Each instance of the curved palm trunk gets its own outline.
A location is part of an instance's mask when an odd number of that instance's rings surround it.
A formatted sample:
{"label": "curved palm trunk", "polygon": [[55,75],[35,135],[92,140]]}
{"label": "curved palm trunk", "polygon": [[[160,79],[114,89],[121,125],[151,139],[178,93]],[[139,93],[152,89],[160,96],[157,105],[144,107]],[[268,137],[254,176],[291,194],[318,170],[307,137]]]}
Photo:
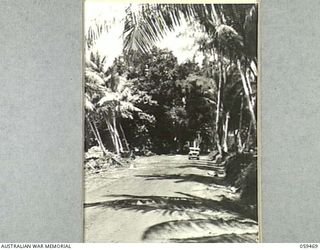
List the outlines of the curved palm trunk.
{"label": "curved palm trunk", "polygon": [[115,132],[114,128],[110,123],[110,127],[113,135],[115,148],[116,152],[116,154],[120,155],[118,154],[120,154],[119,144],[116,133]]}
{"label": "curved palm trunk", "polygon": [[251,97],[253,92],[252,91],[251,85],[250,82],[249,72],[249,68],[247,68],[245,76],[246,76],[246,80],[250,96],[250,100],[252,101],[252,98]]}
{"label": "curved palm trunk", "polygon": [[117,142],[115,137],[114,135],[114,131],[110,122],[106,119],[106,124],[108,128],[110,136],[112,140],[115,151],[117,147],[116,144]]}
{"label": "curved palm trunk", "polygon": [[250,148],[250,144],[249,146],[251,134],[252,122],[252,120],[249,125],[247,137],[246,144],[247,149],[249,150]]}
{"label": "curved palm trunk", "polygon": [[120,152],[119,140],[117,136],[117,133],[114,128],[112,124],[110,123],[113,123],[113,117],[111,122],[108,118],[108,116],[106,112],[104,115],[106,124],[108,128],[110,135],[111,138],[113,143],[114,148],[116,153],[119,154]]}
{"label": "curved palm trunk", "polygon": [[113,144],[116,152],[116,154],[120,155],[121,152],[123,152],[123,148],[120,136],[118,132],[117,127],[116,117],[114,114],[112,117],[112,121],[110,121],[108,120],[106,114],[105,116],[105,121],[107,125],[109,132],[110,130],[110,135],[112,139]]}
{"label": "curved palm trunk", "polygon": [[243,148],[241,136],[242,123],[243,109],[243,95],[241,98],[240,115],[239,120],[238,131],[236,137],[237,135],[237,145],[238,153],[242,153],[243,152]]}
{"label": "curved palm trunk", "polygon": [[250,95],[248,86],[247,85],[246,77],[241,67],[241,64],[239,59],[238,58],[237,63],[238,69],[241,76],[241,78],[243,86],[245,97],[247,101],[251,118],[252,124],[253,130],[254,128],[254,133],[256,133],[256,119],[253,107],[253,104],[252,104]]}
{"label": "curved palm trunk", "polygon": [[219,61],[219,79],[217,93],[217,102],[216,109],[215,126],[215,136],[214,136],[217,148],[220,155],[222,155],[222,149],[220,144],[219,131],[220,110],[221,104],[221,97],[222,79],[222,67],[220,59]]}
{"label": "curved palm trunk", "polygon": [[116,143],[116,152],[119,156],[121,151],[122,153],[123,151],[123,149],[119,134],[117,130],[116,121],[116,117],[117,116],[113,115],[113,127]]}
{"label": "curved palm trunk", "polygon": [[228,137],[228,128],[230,116],[230,114],[228,111],[225,115],[225,123],[223,127],[223,143],[222,147],[224,152],[227,153],[228,151],[228,143],[227,145]]}
{"label": "curved palm trunk", "polygon": [[99,132],[95,123],[93,119],[92,122],[89,117],[90,116],[86,116],[86,118],[89,124],[91,129],[94,134],[95,138],[103,152],[105,154],[107,153],[100,136]]}
{"label": "curved palm trunk", "polygon": [[125,143],[127,151],[129,151],[129,145],[127,140],[122,126],[120,122],[119,121],[119,125],[123,138],[123,139]]}

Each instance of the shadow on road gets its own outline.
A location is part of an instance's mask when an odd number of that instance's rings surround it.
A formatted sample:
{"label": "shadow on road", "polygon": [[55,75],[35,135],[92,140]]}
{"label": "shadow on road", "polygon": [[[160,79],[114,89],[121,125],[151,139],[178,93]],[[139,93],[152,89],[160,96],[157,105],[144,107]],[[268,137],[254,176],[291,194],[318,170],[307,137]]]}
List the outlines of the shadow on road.
{"label": "shadow on road", "polygon": [[216,169],[213,166],[209,167],[211,166],[207,166],[207,164],[203,165],[205,164],[192,164],[183,166],[176,167],[180,169],[193,168],[199,169],[202,170],[213,171]]}
{"label": "shadow on road", "polygon": [[[255,231],[257,226],[254,222],[237,218],[225,219],[199,219],[177,220],[168,221],[151,226],[143,233],[142,240],[144,241],[159,242],[188,243],[240,243],[244,242],[249,243],[253,243],[257,242],[257,234]],[[241,231],[245,233],[234,233]]]}
{"label": "shadow on road", "polygon": [[176,192],[186,197],[176,196],[140,196],[124,194],[118,195],[108,195],[105,197],[113,197],[118,199],[84,204],[85,208],[93,207],[112,208],[118,210],[122,209],[131,210],[144,213],[155,211],[163,214],[163,215],[167,214],[171,215],[176,212],[180,215],[193,213],[203,215],[205,211],[223,211],[231,214],[235,214],[239,217],[244,218],[249,218],[257,221],[257,216],[254,214],[243,205],[237,201],[235,201],[225,198],[219,201],[204,198],[180,192]]}
{"label": "shadow on road", "polygon": [[[125,189],[122,194],[115,194],[118,190],[114,188],[109,190],[114,190],[113,194],[109,195],[103,195],[107,192],[98,195],[106,200],[83,204],[85,208],[97,208],[108,213],[110,209],[128,216],[134,216],[130,218],[142,218],[143,225],[140,228],[138,237],[145,242],[256,242],[258,237],[258,229],[256,208],[252,208],[229,196],[228,189],[221,186],[226,186],[224,179],[214,176],[215,172],[220,170],[219,166],[215,165],[210,162],[203,160],[198,161],[176,161],[167,166],[166,162],[159,166],[147,171],[142,167],[139,173],[130,172],[130,180],[134,183],[132,192]],[[140,189],[141,185],[146,188],[152,187],[148,195],[134,195],[131,193],[138,194],[144,194],[144,188]],[[157,195],[152,194],[158,194],[157,189],[162,187],[165,189],[164,193],[171,196]],[[178,185],[172,183],[193,183],[193,185],[186,184]],[[187,187],[200,187],[200,192],[194,188]],[[167,182],[161,182],[161,180],[171,180]],[[194,183],[205,185],[204,187],[200,185],[195,185]],[[118,230],[125,230],[123,227]],[[147,180],[148,185],[144,185]],[[152,163],[148,162],[148,166]],[[176,192],[179,190],[184,192]]]}
{"label": "shadow on road", "polygon": [[[180,215],[191,212],[195,213],[198,212],[198,213],[209,208],[204,204],[202,204],[200,200],[190,197],[182,197],[178,196],[174,197],[164,196],[139,196],[133,195],[124,194],[120,195],[108,195],[105,197],[113,197],[118,199],[110,201],[105,201],[85,204],[85,208],[97,206],[107,208],[112,208],[117,210],[121,209],[132,210],[139,212],[145,213],[149,212],[154,211],[158,212],[164,215],[167,214],[172,215],[173,213],[177,213]],[[214,209],[216,210],[221,209],[217,206],[215,207],[210,207],[210,209]]]}
{"label": "shadow on road", "polygon": [[195,182],[204,184],[209,185],[209,184],[224,185],[225,183],[223,179],[221,178],[211,176],[207,176],[194,174],[164,174],[160,175],[136,175],[136,177],[142,177],[146,179],[147,180],[169,180],[171,179],[176,180],[175,183],[184,182]]}
{"label": "shadow on road", "polygon": [[[151,226],[145,230],[142,236],[143,241],[189,242],[256,242],[257,234],[251,229],[257,225],[255,216],[249,213],[238,202],[226,199],[218,201],[203,198],[184,193],[178,193],[185,197],[177,196],[172,197],[166,196],[140,196],[124,194],[118,195],[108,195],[105,197],[114,197],[116,200],[111,200],[85,204],[85,208],[93,207],[108,208],[119,210],[124,210],[145,213],[154,212],[162,215],[177,216],[181,218],[180,220],[170,220]],[[210,232],[214,234],[222,228],[227,232],[222,231],[219,235],[210,235]],[[235,234],[236,230],[240,230],[245,234]],[[181,232],[185,232],[183,233],[181,239]]]}

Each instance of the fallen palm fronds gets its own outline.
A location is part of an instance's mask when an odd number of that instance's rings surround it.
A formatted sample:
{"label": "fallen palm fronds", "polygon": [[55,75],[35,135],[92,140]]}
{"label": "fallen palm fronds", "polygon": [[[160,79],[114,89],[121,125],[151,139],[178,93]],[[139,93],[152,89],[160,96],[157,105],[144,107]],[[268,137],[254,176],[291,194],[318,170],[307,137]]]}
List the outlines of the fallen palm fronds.
{"label": "fallen palm fronds", "polygon": [[90,171],[99,172],[102,170],[106,170],[111,168],[120,167],[125,167],[129,166],[129,164],[128,160],[125,160],[119,156],[109,151],[103,152],[101,148],[97,146],[93,146],[85,153],[84,166],[85,170]]}

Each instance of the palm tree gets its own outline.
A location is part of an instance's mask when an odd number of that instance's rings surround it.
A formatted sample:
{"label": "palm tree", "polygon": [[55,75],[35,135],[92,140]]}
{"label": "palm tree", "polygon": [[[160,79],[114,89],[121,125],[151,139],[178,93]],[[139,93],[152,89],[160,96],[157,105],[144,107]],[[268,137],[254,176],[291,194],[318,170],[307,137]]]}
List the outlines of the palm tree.
{"label": "palm tree", "polygon": [[142,112],[142,110],[136,107],[134,104],[140,97],[139,95],[133,94],[131,89],[132,83],[124,78],[117,75],[112,75],[108,82],[114,82],[108,86],[110,86],[114,88],[109,88],[104,97],[101,98],[98,103],[99,110],[104,114],[106,123],[108,128],[112,135],[117,154],[124,152],[124,148],[118,128],[119,127],[122,134],[123,139],[126,145],[126,149],[128,152],[129,148],[128,143],[124,132],[120,122],[118,120],[120,117],[128,119],[133,119],[133,112]]}
{"label": "palm tree", "polygon": [[104,153],[105,154],[107,153],[96,124],[97,115],[96,111],[96,107],[94,103],[94,100],[99,97],[104,90],[103,81],[101,77],[89,68],[86,68],[85,75],[85,84],[86,92],[84,98],[84,103],[86,114],[85,116],[88,123],[89,124],[92,131],[98,144]]}
{"label": "palm tree", "polygon": [[[255,135],[256,132],[255,98],[252,89],[252,81],[256,82],[257,74],[256,70],[257,66],[257,5],[251,4],[240,4],[236,5],[232,4],[168,4],[130,4],[126,9],[125,13],[123,37],[123,48],[125,55],[134,49],[145,53],[150,51],[154,44],[160,39],[169,31],[174,30],[176,26],[181,24],[182,19],[186,19],[187,21],[198,22],[207,34],[209,42],[211,55],[215,55],[217,59],[218,70],[216,70],[218,74],[216,115],[215,124],[215,138],[220,154],[227,150],[226,141],[230,116],[230,112],[224,112],[222,100],[226,76],[226,68],[231,64],[236,66],[240,76],[243,91],[242,91],[251,119],[251,127]],[[96,23],[90,31],[88,36],[91,44],[107,27],[106,22],[99,24]],[[219,138],[219,127],[222,126],[221,119],[222,114],[224,133],[223,139]]]}
{"label": "palm tree", "polygon": [[[235,62],[241,77],[245,96],[252,120],[252,127],[256,132],[256,118],[254,110],[254,100],[252,99],[251,84],[247,73],[251,68],[251,64],[256,69],[257,55],[256,47],[257,35],[257,5],[207,4],[197,4],[193,5],[181,4],[148,4],[144,5],[140,5],[140,8],[133,10],[130,5],[126,11],[126,18],[124,34],[124,51],[139,50],[145,52],[149,51],[152,45],[169,31],[173,29],[180,24],[180,20],[184,18],[190,21],[197,21],[202,25],[212,40],[212,45],[211,52],[218,54],[218,63],[221,76],[219,86],[222,87],[223,59],[226,58]],[[216,114],[216,125],[218,121],[220,106],[218,102]],[[220,96],[220,88],[218,88],[218,96]]]}

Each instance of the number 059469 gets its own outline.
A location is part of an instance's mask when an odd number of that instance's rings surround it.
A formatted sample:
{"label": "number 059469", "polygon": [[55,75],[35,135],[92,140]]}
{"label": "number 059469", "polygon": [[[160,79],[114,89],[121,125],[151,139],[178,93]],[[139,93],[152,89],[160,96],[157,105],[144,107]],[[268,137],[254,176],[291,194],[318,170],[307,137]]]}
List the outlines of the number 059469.
{"label": "number 059469", "polygon": [[300,244],[300,248],[310,248],[314,249],[318,248],[318,244]]}

